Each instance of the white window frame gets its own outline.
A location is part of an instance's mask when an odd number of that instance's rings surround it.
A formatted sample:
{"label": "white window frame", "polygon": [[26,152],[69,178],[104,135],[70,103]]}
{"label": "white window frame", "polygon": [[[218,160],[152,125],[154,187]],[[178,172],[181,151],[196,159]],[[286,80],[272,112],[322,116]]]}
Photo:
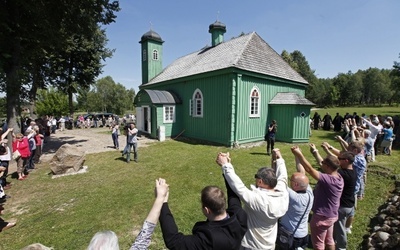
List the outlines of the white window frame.
{"label": "white window frame", "polygon": [[[204,109],[203,111],[203,106],[204,100],[203,95],[200,89],[196,89],[192,97],[192,113],[193,117],[203,117]],[[200,98],[197,97],[197,94],[201,95],[200,96]],[[198,111],[198,110],[200,110],[199,114]]]}
{"label": "white window frame", "polygon": [[159,59],[159,54],[157,49],[153,49],[152,55],[152,59],[156,61],[160,60]]}
{"label": "white window frame", "polygon": [[[260,103],[261,97],[259,89],[257,87],[253,87],[250,92],[249,103],[249,116],[252,117],[260,117]],[[255,92],[257,93],[257,96],[253,96],[254,91]]]}
{"label": "white window frame", "polygon": [[[171,105],[165,105],[167,106],[163,106],[163,122],[166,123],[174,123],[175,121],[175,106]],[[168,116],[167,117],[167,112],[169,112]],[[172,111],[172,115],[170,114]]]}
{"label": "white window frame", "polygon": [[189,116],[193,116],[193,99],[190,99],[189,102]]}

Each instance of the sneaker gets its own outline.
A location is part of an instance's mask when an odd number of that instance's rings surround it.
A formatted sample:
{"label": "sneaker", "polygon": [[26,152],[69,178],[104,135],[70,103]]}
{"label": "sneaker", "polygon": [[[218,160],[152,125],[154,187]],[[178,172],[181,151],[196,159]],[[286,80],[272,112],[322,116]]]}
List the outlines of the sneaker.
{"label": "sneaker", "polygon": [[347,234],[351,234],[352,233],[351,228],[346,228],[346,232]]}

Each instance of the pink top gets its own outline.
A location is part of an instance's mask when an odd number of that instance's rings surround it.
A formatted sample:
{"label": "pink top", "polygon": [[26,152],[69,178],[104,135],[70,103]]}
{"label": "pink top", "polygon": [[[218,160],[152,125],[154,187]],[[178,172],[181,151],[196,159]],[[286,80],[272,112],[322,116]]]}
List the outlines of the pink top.
{"label": "pink top", "polygon": [[13,151],[14,153],[17,149],[20,152],[21,156],[21,157],[25,158],[29,157],[31,153],[30,153],[28,140],[27,137],[23,137],[22,140],[18,140],[13,141],[12,145]]}

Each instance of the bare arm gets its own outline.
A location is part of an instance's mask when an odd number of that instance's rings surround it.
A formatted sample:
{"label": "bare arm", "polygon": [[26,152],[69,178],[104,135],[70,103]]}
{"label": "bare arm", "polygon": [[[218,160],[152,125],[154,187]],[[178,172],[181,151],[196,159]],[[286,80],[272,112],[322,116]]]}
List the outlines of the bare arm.
{"label": "bare arm", "polygon": [[8,136],[9,132],[12,132],[13,130],[13,128],[8,128],[7,131],[4,132],[1,136],[1,140],[3,140]]}
{"label": "bare arm", "polygon": [[348,146],[349,146],[347,142],[340,136],[336,136],[336,138],[339,142],[341,146],[343,151],[347,151]]}
{"label": "bare arm", "polygon": [[293,146],[291,149],[291,150],[295,157],[296,157],[300,160],[299,161],[304,168],[306,172],[310,174],[315,180],[319,180],[320,173],[312,167],[312,166],[307,160],[302,153],[299,147],[297,146]]}
{"label": "bare arm", "polygon": [[296,169],[298,173],[299,172],[303,174],[305,174],[305,170],[302,164],[301,164],[299,159],[297,159],[299,158],[295,156]]}
{"label": "bare arm", "polygon": [[335,148],[332,146],[327,142],[323,142],[321,145],[322,149],[326,152],[327,155],[336,156],[338,156],[340,154],[340,150]]}
{"label": "bare arm", "polygon": [[319,153],[318,149],[316,148],[315,144],[311,143],[309,144],[310,150],[310,151],[313,156],[316,160],[319,166],[322,166],[322,163],[323,159]]}
{"label": "bare arm", "polygon": [[169,186],[166,182],[165,179],[159,178],[156,182],[155,192],[156,196],[155,200],[151,209],[146,219],[146,221],[156,224],[159,218],[161,210],[163,203],[168,202],[169,192]]}

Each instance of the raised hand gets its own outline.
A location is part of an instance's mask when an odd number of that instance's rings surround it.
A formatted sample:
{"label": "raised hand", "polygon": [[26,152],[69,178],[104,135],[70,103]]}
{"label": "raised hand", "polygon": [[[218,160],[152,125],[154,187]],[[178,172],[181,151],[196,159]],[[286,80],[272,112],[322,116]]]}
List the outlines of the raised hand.
{"label": "raised hand", "polygon": [[220,154],[219,152],[216,159],[216,163],[220,166],[222,166],[227,163],[230,163],[231,161],[230,157],[229,152],[225,153],[220,152]]}

